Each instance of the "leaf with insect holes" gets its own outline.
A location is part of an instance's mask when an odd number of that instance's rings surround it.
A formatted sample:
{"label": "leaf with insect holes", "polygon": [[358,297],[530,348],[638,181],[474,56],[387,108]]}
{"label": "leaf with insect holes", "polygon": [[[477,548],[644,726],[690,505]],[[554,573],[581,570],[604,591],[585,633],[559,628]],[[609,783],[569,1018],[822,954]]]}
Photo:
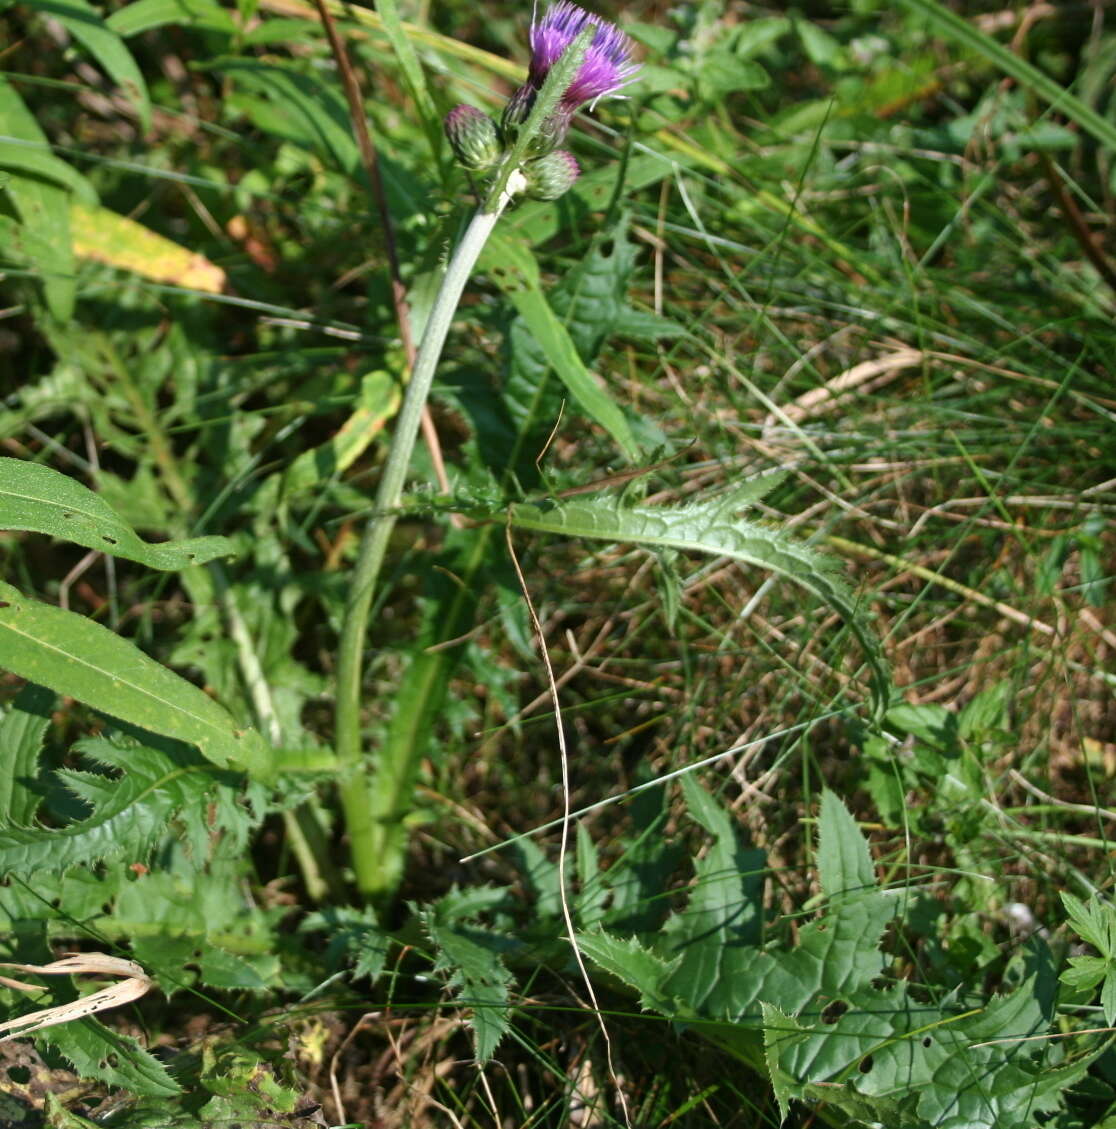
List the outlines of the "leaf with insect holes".
{"label": "leaf with insect holes", "polygon": [[0,458],[0,529],[29,531],[41,533],[162,570],[180,570],[235,554],[234,546],[226,537],[214,536],[157,544],[146,543],[112,509],[100,496],[72,478],[41,464],[10,458]]}
{"label": "leaf with insect holes", "polygon": [[135,1094],[167,1099],[179,1093],[180,1088],[161,1063],[129,1036],[110,1029],[94,1018],[86,1018],[65,1026],[50,1028],[34,1035],[36,1043],[49,1046],[70,1062],[79,1078],[129,1090]]}

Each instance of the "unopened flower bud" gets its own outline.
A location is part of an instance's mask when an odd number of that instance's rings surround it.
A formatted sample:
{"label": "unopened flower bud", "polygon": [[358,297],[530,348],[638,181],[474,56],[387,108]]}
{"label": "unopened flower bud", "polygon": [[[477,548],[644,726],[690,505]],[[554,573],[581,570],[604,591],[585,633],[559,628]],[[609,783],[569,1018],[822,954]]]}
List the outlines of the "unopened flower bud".
{"label": "unopened flower bud", "polygon": [[572,154],[564,150],[556,150],[544,156],[526,163],[521,169],[527,184],[525,194],[539,200],[555,200],[568,191],[580,174],[579,166]]}
{"label": "unopened flower bud", "polygon": [[[530,82],[516,91],[507,104],[501,120],[500,131],[505,146],[510,149],[515,143],[534,106],[538,91]],[[552,114],[541,123],[538,131],[531,140],[527,150],[529,156],[543,156],[555,150],[564,140],[569,129],[572,113],[560,104]]]}
{"label": "unopened flower bud", "polygon": [[473,106],[463,104],[455,107],[447,114],[444,123],[445,132],[457,160],[464,168],[474,171],[486,170],[494,166],[503,154],[496,125],[489,117]]}

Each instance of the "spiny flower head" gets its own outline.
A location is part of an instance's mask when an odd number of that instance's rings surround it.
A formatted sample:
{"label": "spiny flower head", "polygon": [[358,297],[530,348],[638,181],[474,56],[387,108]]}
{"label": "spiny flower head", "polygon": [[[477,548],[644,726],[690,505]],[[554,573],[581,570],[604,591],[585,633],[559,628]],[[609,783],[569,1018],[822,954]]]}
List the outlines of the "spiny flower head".
{"label": "spiny flower head", "polygon": [[548,6],[542,18],[533,17],[528,39],[532,52],[528,81],[536,90],[540,88],[549,71],[566,49],[588,25],[597,28],[594,37],[575,77],[562,98],[562,106],[569,113],[584,104],[615,93],[632,81],[640,67],[631,60],[631,41],[618,28],[597,16],[587,12],[569,0],[560,0]]}
{"label": "spiny flower head", "polygon": [[557,199],[566,193],[573,185],[580,174],[580,169],[576,160],[570,152],[563,150],[556,150],[537,159],[529,161],[521,168],[526,182],[526,194],[535,199],[548,201]]}
{"label": "spiny flower head", "polygon": [[459,164],[470,171],[482,171],[495,165],[503,154],[495,123],[477,108],[464,104],[455,107],[447,115],[444,122],[445,132]]}

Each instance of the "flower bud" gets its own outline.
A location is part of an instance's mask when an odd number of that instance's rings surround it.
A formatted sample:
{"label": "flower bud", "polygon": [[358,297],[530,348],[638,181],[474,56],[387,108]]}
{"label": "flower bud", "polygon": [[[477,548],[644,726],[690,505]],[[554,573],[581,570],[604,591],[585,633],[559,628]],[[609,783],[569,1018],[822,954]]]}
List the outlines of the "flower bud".
{"label": "flower bud", "polygon": [[473,106],[463,104],[455,107],[447,114],[444,123],[445,132],[457,160],[464,168],[474,171],[483,171],[494,166],[503,154],[496,125],[489,117]]}
{"label": "flower bud", "polygon": [[[500,133],[506,147],[511,148],[515,143],[534,106],[539,91],[529,83],[516,91],[506,105],[500,124]],[[543,121],[528,147],[527,155],[541,157],[555,150],[564,140],[568,131],[572,113],[560,104],[555,111]]]}
{"label": "flower bud", "polygon": [[537,200],[553,200],[559,198],[574,184],[580,173],[579,167],[572,154],[564,150],[556,150],[544,156],[526,163],[521,169],[527,184],[525,194]]}

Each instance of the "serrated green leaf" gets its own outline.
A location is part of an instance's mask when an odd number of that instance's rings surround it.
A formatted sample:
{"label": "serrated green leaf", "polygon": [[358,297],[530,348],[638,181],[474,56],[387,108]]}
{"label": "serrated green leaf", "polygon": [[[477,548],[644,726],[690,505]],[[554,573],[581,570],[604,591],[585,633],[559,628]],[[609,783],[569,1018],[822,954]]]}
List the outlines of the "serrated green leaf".
{"label": "serrated green leaf", "polygon": [[204,947],[198,963],[203,983],[212,988],[231,990],[264,991],[275,986],[280,968],[279,958],[273,954],[262,954],[250,957],[231,953],[213,944],[209,944]]}
{"label": "serrated green leaf", "polygon": [[1075,990],[1086,990],[1095,986],[1105,978],[1109,968],[1109,961],[1103,957],[1083,955],[1070,957],[1068,961],[1070,967],[1061,973],[1059,980]]}
{"label": "serrated green leaf", "polygon": [[174,1097],[181,1089],[161,1063],[140,1046],[134,1038],[109,1029],[92,1017],[76,1021],[42,1030],[33,1036],[36,1043],[52,1047],[72,1064],[78,1077],[86,1081],[97,1081],[141,1095],[165,1098]]}
{"label": "serrated green leaf", "polygon": [[561,890],[559,882],[557,865],[548,858],[540,846],[530,838],[524,838],[514,843],[511,848],[518,868],[530,893],[535,900],[535,912],[541,918],[558,918],[561,913]]}
{"label": "serrated green leaf", "polygon": [[702,1012],[724,983],[742,974],[737,957],[755,949],[762,941],[762,894],[765,869],[765,853],[749,847],[723,807],[689,774],[681,779],[688,812],[713,838],[709,850],[694,863],[695,878],[684,914],[677,914],[664,927],[662,945],[669,954],[678,954],[675,971],[664,985],[665,992]]}
{"label": "serrated green leaf", "polygon": [[1110,1027],[1116,1025],[1116,962],[1108,961],[1104,983],[1102,987],[1100,999],[1105,1018],[1106,1025]]}
{"label": "serrated green leaf", "polygon": [[843,895],[857,896],[877,890],[877,883],[867,844],[848,808],[833,792],[825,789],[822,794],[819,827],[818,865],[821,888],[827,898],[834,899]]}
{"label": "serrated green leaf", "polygon": [[[631,986],[667,1016],[685,1015],[689,1025],[743,1054],[745,1032],[763,1028],[765,1060],[784,1118],[792,1099],[826,1104],[862,1121],[883,1122],[893,1129],[994,1129],[1035,1123],[1035,1116],[1057,1109],[1066,1086],[1081,1078],[1103,1046],[1071,1063],[1061,1064],[1061,1049],[1032,1038],[1046,1031],[1054,1014],[1041,1003],[1035,976],[1011,994],[995,997],[983,1008],[972,1008],[950,998],[930,1002],[909,992],[906,982],[881,983],[886,961],[878,946],[884,929],[899,907],[899,899],[876,888],[865,843],[837,798],[822,800],[829,889],[833,894],[822,917],[798,929],[798,945],[785,952],[738,943],[735,955],[725,935],[691,935],[690,949],[709,948],[700,959],[684,951],[681,960],[707,960],[718,975],[690,983],[627,950],[631,944],[606,934],[589,935],[582,946],[586,955]],[[665,929],[660,949],[688,931],[676,922],[691,912],[688,904]],[[688,798],[708,823],[711,798],[692,791]],[[1002,1040],[1019,1045],[1005,1052]]]}
{"label": "serrated green leaf", "polygon": [[147,132],[151,123],[151,105],[145,81],[134,59],[116,32],[110,28],[97,10],[85,0],[28,0],[29,6],[60,22],[74,38],[90,53],[136,107],[143,132]]}
{"label": "serrated green leaf", "polygon": [[42,798],[29,786],[38,775],[38,757],[56,699],[55,692],[31,682],[27,684],[16,697],[0,721],[0,828],[8,826],[29,826]]}
{"label": "serrated green leaf", "polygon": [[435,970],[449,974],[449,984],[456,990],[458,1002],[472,1011],[469,1021],[473,1034],[476,1057],[480,1063],[488,1062],[510,1025],[509,990],[512,978],[502,959],[501,951],[507,944],[483,932],[463,925],[451,925],[441,922],[436,908],[423,914],[423,924],[437,952]]}
{"label": "serrated green leaf", "polygon": [[355,908],[340,906],[326,908],[307,917],[298,928],[300,933],[324,932],[326,936],[326,954],[329,965],[335,967],[351,961],[353,979],[367,977],[374,985],[383,971],[392,942],[391,935],[382,928],[372,907]]}
{"label": "serrated green leaf", "polygon": [[609,894],[609,890],[601,871],[596,847],[588,830],[583,824],[579,823],[576,829],[576,865],[578,884],[575,917],[580,927],[584,929],[591,928],[603,919]]}
{"label": "serrated green leaf", "polygon": [[31,877],[41,870],[61,871],[72,865],[124,857],[143,862],[155,842],[164,835],[171,818],[188,805],[207,808],[215,782],[213,768],[186,746],[167,743],[160,748],[145,746],[117,736],[116,743],[101,737],[77,743],[77,749],[96,759],[115,752],[114,759],[128,765],[119,777],[60,769],[58,776],[93,809],[87,818],[54,829],[11,827],[0,829],[0,873]]}
{"label": "serrated green leaf", "polygon": [[1105,957],[1116,956],[1110,949],[1110,936],[1105,917],[1116,918],[1116,912],[1109,907],[1103,906],[1094,895],[1087,904],[1066,891],[1060,891],[1061,900],[1067,912],[1071,925],[1081,938],[1098,950]]}
{"label": "serrated green leaf", "polygon": [[45,465],[9,458],[0,458],[0,529],[32,531],[49,535],[162,570],[180,570],[236,553],[233,544],[226,537],[212,536],[159,544],[146,543],[108,505],[100,496],[77,481]]}
{"label": "serrated green leaf", "polygon": [[83,702],[97,710],[154,733],[196,745],[207,759],[220,766],[237,764],[257,773],[268,771],[266,744],[255,730],[238,730],[231,716],[200,689],[143,654],[131,643],[85,617],[32,600],[0,581],[0,667]]}
{"label": "serrated green leaf", "polygon": [[736,518],[722,500],[679,507],[632,507],[616,496],[603,496],[584,501],[554,502],[540,505],[516,504],[509,508],[509,520],[513,526],[538,532],[633,543],[726,556],[773,571],[812,592],[840,614],[863,647],[872,673],[872,689],[877,713],[885,708],[890,695],[890,680],[877,638],[863,619],[852,594],[836,573],[833,562],[776,530]]}
{"label": "serrated green leaf", "polygon": [[804,1029],[790,1016],[786,1015],[775,1005],[761,1001],[765,1059],[769,1078],[780,1112],[780,1124],[787,1120],[790,1100],[799,1093],[798,1082],[781,1068],[781,1060],[792,1042],[800,1041],[804,1036]]}
{"label": "serrated green leaf", "polygon": [[578,933],[577,944],[583,955],[638,993],[641,1007],[656,1010],[669,1015],[674,1011],[673,1004],[663,987],[677,967],[680,958],[666,959],[649,950],[634,938],[622,940],[603,931]]}

